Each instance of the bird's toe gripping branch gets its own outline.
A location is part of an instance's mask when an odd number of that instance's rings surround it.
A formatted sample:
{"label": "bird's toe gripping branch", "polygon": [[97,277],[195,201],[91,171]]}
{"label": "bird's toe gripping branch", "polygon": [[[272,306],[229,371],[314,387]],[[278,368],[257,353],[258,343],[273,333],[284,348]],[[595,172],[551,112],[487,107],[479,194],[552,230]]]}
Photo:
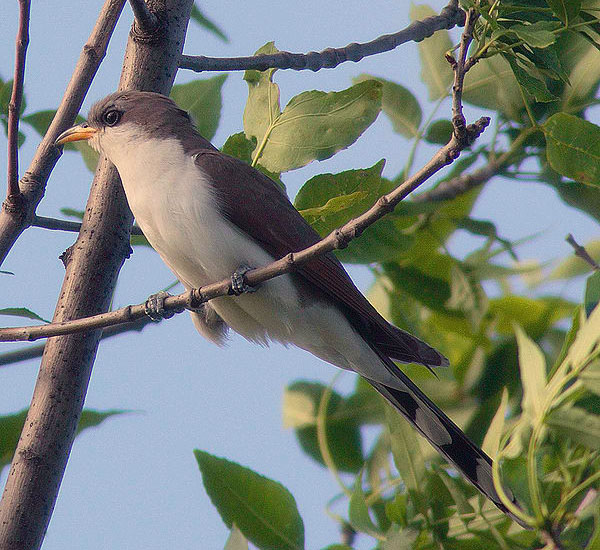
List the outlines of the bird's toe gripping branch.
{"label": "bird's toe gripping branch", "polygon": [[161,321],[163,319],[169,319],[178,311],[174,310],[166,310],[164,306],[165,299],[171,296],[167,291],[160,291],[159,292],[151,295],[146,299],[144,312],[152,321],[157,322]]}
{"label": "bird's toe gripping branch", "polygon": [[230,293],[236,296],[246,293],[251,293],[256,292],[258,287],[254,287],[247,284],[245,274],[253,268],[246,265],[242,265],[231,275],[231,289]]}

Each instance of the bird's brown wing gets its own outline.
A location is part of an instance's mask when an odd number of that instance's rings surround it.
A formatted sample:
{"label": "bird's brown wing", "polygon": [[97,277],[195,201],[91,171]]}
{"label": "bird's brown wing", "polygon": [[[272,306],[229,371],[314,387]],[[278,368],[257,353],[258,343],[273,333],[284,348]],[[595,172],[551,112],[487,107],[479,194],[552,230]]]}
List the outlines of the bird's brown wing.
{"label": "bird's brown wing", "polygon": [[[218,201],[224,215],[241,230],[250,236],[275,258],[280,258],[291,252],[297,252],[319,241],[320,237],[293,206],[279,186],[265,175],[241,161],[215,150],[202,149],[195,153],[196,164],[211,180],[215,188]],[[434,349],[415,337],[389,324],[377,311],[356,287],[343,267],[333,254],[324,254],[302,265],[296,272],[306,280],[314,285],[344,311],[348,319],[367,341],[389,357],[407,363],[413,362],[432,367],[447,365],[447,359]]]}

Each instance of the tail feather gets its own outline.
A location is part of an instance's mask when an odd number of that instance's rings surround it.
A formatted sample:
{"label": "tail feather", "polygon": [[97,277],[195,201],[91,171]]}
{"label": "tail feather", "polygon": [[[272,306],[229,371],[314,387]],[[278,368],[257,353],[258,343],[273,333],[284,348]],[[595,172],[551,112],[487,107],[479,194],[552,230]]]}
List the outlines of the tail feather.
{"label": "tail feather", "polygon": [[[398,388],[393,388],[372,380],[368,380],[371,385],[421,433],[432,445],[440,453],[470,482],[502,511],[522,526],[526,527],[519,518],[515,517],[501,501],[494,486],[492,476],[492,460],[464,434],[460,428],[449,418],[388,358],[381,353],[378,353],[388,369],[393,371],[398,379]],[[504,489],[513,503],[517,504],[510,490]]]}

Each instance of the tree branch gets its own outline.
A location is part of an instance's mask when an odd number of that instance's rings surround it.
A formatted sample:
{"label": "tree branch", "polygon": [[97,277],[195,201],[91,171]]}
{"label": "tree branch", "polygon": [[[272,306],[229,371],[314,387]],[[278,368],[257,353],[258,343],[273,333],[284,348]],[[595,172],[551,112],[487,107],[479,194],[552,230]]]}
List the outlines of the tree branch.
{"label": "tree branch", "polygon": [[[317,243],[301,251],[288,254],[282,258],[265,266],[246,272],[245,278],[248,285],[256,286],[272,278],[297,269],[317,256],[338,249],[345,248],[351,240],[357,237],[369,226],[393,210],[398,203],[435,173],[455,160],[463,149],[481,134],[489,123],[489,118],[483,117],[474,124],[465,127],[472,141],[460,143],[454,134],[449,143],[440,149],[424,167],[387,195],[380,197],[370,209],[334,231]],[[145,303],[125,307],[121,309],[87,318],[67,321],[40,326],[17,327],[0,329],[0,341],[32,341],[36,339],[85,331],[133,321],[146,315]],[[181,312],[182,308],[195,309],[205,302],[220,296],[231,294],[231,279],[226,279],[164,299],[164,309],[169,312]]]}
{"label": "tree branch", "polygon": [[580,258],[587,263],[596,271],[600,271],[600,267],[596,261],[592,258],[585,248],[577,243],[572,234],[569,234],[565,240],[573,247],[575,255]]}
{"label": "tree branch", "polygon": [[[57,230],[79,232],[82,226],[81,222],[77,222],[73,221],[35,215],[29,226],[53,230]],[[131,235],[144,235],[138,225],[133,225],[131,229]]]}
{"label": "tree branch", "polygon": [[[0,549],[5,550],[38,550],[40,546],[51,515],[73,442],[81,413],[101,332],[93,331],[87,333],[54,338],[47,341],[28,415],[13,460],[0,507]],[[100,161],[85,211],[80,234],[69,255],[65,276],[53,320],[57,322],[107,311],[111,301],[119,271],[129,251],[129,229],[133,219],[115,168],[103,157]],[[164,14],[164,26],[156,40],[139,41],[130,33],[119,88],[150,90],[168,95],[177,70],[176,64],[181,53],[193,0],[149,0],[149,6]],[[112,4],[120,12],[123,2]]]}
{"label": "tree branch", "polygon": [[18,184],[18,132],[20,111],[22,102],[26,54],[29,38],[29,28],[30,0],[19,0],[19,23],[16,40],[15,67],[11,98],[8,107],[8,140],[7,195],[6,202],[16,207],[20,198],[20,192]]}
{"label": "tree branch", "polygon": [[465,13],[458,7],[458,0],[453,0],[436,16],[428,17],[421,21],[416,21],[397,33],[381,36],[372,41],[365,43],[353,43],[341,48],[328,48],[320,52],[310,52],[305,54],[282,51],[274,54],[226,58],[182,55],[179,64],[179,68],[192,70],[197,72],[210,71],[225,71],[254,69],[262,71],[270,68],[317,71],[323,68],[335,68],[340,64],[348,61],[357,62],[366,57],[389,51],[409,41],[419,41],[430,36],[438,30],[451,28],[464,24]]}
{"label": "tree branch", "polygon": [[106,0],[92,33],[84,46],[70,81],[55,116],[39,146],[29,168],[21,179],[19,187],[22,200],[16,205],[5,201],[0,212],[0,265],[22,232],[27,228],[44,193],[45,186],[51,172],[61,153],[54,143],[59,134],[74,122],[93,78],[105,54],[108,43],[126,0]]}
{"label": "tree branch", "polygon": [[156,29],[159,23],[158,19],[156,16],[148,7],[145,0],[129,0],[135,19],[135,25],[138,31],[145,35],[152,35]]}
{"label": "tree branch", "polygon": [[[44,351],[45,343],[37,345],[30,345],[13,351],[0,354],[0,367],[10,365],[42,356]],[[101,341],[125,333],[135,331],[140,332],[149,324],[153,322],[149,317],[141,318],[131,323],[112,326],[108,327],[102,332]]]}

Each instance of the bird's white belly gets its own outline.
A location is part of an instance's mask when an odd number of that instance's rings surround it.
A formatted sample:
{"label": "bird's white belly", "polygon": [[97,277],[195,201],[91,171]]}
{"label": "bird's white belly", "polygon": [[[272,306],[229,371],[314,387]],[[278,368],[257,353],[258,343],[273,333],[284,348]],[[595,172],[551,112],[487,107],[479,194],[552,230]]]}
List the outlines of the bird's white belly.
{"label": "bird's white belly", "polygon": [[[111,159],[118,168],[131,210],[149,242],[185,286],[198,287],[230,277],[240,266],[257,267],[268,264],[275,259],[254,241],[221,215],[214,194],[213,187],[195,164],[194,159],[183,154],[183,149],[176,155],[178,142],[148,140],[131,150],[122,147],[111,151]],[[298,346],[339,367],[354,370],[372,379],[395,386],[395,382],[387,370],[381,368],[380,360],[354,329],[339,309],[327,302],[301,299],[290,275],[285,274],[263,283],[255,293],[213,299],[210,304],[227,325],[246,338],[265,345],[271,340]],[[267,219],[256,223],[268,223]]]}
{"label": "bird's white belly", "polygon": [[[240,266],[257,267],[270,263],[274,258],[222,216],[215,200],[212,186],[196,166],[193,159],[182,154],[178,162],[173,162],[173,154],[161,159],[155,148],[150,162],[156,166],[141,171],[129,166],[122,168],[117,164],[132,212],[150,243],[180,280],[188,287],[197,287],[230,277]],[[289,341],[295,312],[300,307],[297,290],[289,276],[285,275],[262,284],[258,292],[237,297],[222,297],[211,301],[212,306],[223,320],[234,330],[250,340],[265,344],[269,339],[285,342]],[[149,181],[140,181],[140,174],[151,174]],[[142,151],[136,150],[136,157],[140,159]]]}

